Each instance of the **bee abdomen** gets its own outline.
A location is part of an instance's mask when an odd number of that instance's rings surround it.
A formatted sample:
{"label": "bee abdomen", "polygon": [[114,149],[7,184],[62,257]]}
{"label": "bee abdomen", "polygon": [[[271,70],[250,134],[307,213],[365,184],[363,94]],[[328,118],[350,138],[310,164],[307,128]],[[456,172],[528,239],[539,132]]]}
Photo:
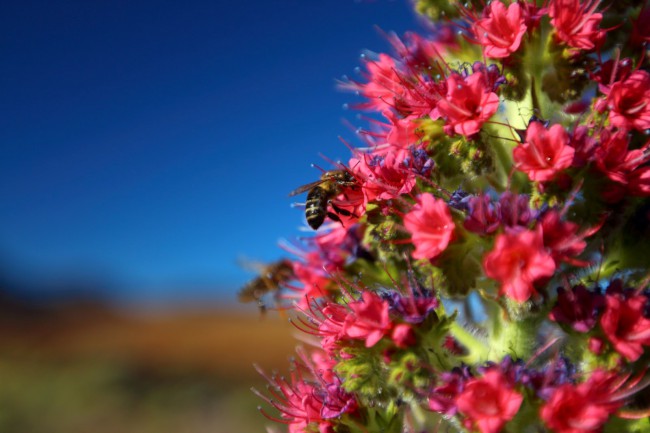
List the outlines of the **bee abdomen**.
{"label": "bee abdomen", "polygon": [[327,192],[319,186],[316,186],[309,191],[306,202],[305,214],[307,222],[311,228],[315,230],[323,224],[326,215],[327,201]]}

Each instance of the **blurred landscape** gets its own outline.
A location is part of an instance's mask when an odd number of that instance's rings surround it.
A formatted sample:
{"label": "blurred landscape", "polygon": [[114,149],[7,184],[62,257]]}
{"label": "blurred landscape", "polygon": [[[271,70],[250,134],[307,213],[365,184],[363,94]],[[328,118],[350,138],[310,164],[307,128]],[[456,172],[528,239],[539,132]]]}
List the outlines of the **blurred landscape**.
{"label": "blurred landscape", "polygon": [[254,362],[266,370],[288,371],[288,357],[294,352],[293,327],[275,311],[261,316],[254,305],[234,306],[215,304],[158,308],[154,309],[122,308],[100,300],[75,297],[37,302],[14,296],[11,291],[0,289],[0,432],[56,433],[61,432],[141,432],[262,432],[269,422],[255,409],[263,402],[249,390],[253,386],[264,389],[265,384],[253,367]]}

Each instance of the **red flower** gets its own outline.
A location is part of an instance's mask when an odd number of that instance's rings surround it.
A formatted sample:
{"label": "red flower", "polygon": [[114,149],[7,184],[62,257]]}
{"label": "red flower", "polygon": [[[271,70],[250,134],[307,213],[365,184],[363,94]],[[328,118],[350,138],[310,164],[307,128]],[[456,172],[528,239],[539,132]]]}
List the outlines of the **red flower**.
{"label": "red flower", "polygon": [[499,370],[491,369],[485,373],[483,377],[470,379],[465,385],[464,389],[456,398],[457,409],[472,421],[481,433],[497,433],[503,425],[514,417],[518,411],[523,400],[523,396],[514,390],[505,376]]}
{"label": "red flower", "polygon": [[650,28],[647,24],[650,20],[650,5],[646,2],[639,13],[638,17],[631,22],[633,27],[630,38],[630,44],[633,49],[637,49],[642,47],[649,43],[650,43]]}
{"label": "red flower", "polygon": [[601,318],[600,323],[603,330],[608,339],[613,345],[615,350],[630,361],[636,361],[643,353],[643,346],[650,346],[650,320],[644,316],[644,311],[648,302],[648,298],[642,295],[637,295],[626,298],[621,294],[616,293],[612,294],[607,294],[605,298],[605,310]]}
{"label": "red flower", "polygon": [[616,184],[608,184],[602,194],[606,200],[613,202],[622,199],[626,193],[635,196],[646,196],[650,194],[650,171],[646,164],[650,158],[650,141],[638,149],[628,150],[630,137],[624,130],[620,130],[615,133],[605,130],[601,134],[601,143],[593,155],[595,167]]}
{"label": "red flower", "polygon": [[306,307],[310,299],[319,298],[325,296],[327,292],[327,288],[330,284],[330,279],[325,274],[323,270],[323,261],[317,252],[311,252],[304,255],[308,262],[304,263],[300,261],[293,261],[293,271],[298,282],[302,284],[301,288],[294,287],[293,290],[300,292],[298,301],[301,306]]}
{"label": "red flower", "polygon": [[289,433],[302,433],[310,430],[317,425],[319,432],[333,432],[335,420],[345,413],[353,413],[358,409],[358,404],[354,396],[344,391],[340,379],[332,375],[332,382],[327,382],[315,371],[315,367],[306,356],[301,356],[302,362],[294,361],[291,375],[289,379],[275,375],[270,377],[260,371],[272,387],[270,398],[254,390],[256,394],[280,412],[281,419],[269,416],[262,410],[263,414],[269,419],[287,424]]}
{"label": "red flower", "polygon": [[574,129],[571,139],[571,146],[574,148],[575,152],[572,164],[575,167],[582,167],[593,160],[595,150],[599,143],[595,138],[590,135],[592,129],[587,126],[579,126]]}
{"label": "red flower", "polygon": [[335,359],[326,352],[319,350],[315,350],[309,355],[312,365],[313,363],[313,370],[316,376],[327,383],[332,383],[336,381],[337,377],[333,370],[337,363]]}
{"label": "red flower", "polygon": [[377,200],[387,200],[395,198],[402,194],[409,193],[416,184],[416,173],[405,164],[405,159],[409,156],[409,152],[403,149],[399,150],[390,148],[385,154],[361,154],[358,159],[354,158],[350,159],[350,165],[353,169],[355,175],[362,183],[362,190],[364,194],[366,203]]}
{"label": "red flower", "polygon": [[604,40],[605,32],[597,28],[602,20],[602,14],[594,12],[598,5],[598,0],[589,0],[585,3],[580,4],[580,0],[551,0],[549,7],[549,16],[552,18],[551,23],[555,28],[557,38],[571,47],[586,50],[591,50],[601,45]]}
{"label": "red flower", "polygon": [[443,372],[437,377],[438,385],[430,390],[428,398],[428,405],[430,410],[449,416],[454,416],[458,410],[456,403],[457,398],[463,390],[466,382],[471,376],[468,366],[454,368],[448,372]]}
{"label": "red flower", "polygon": [[405,118],[400,117],[392,111],[388,110],[384,110],[382,113],[385,118],[390,122],[390,124],[386,133],[386,142],[392,146],[399,148],[406,148],[412,145],[420,144],[421,140],[421,133],[417,133],[418,123],[409,117]]}
{"label": "red flower", "polygon": [[545,249],[543,243],[543,235],[541,227],[534,231],[522,229],[506,229],[505,233],[498,235],[493,250],[484,257],[483,267],[487,276],[501,282],[500,292],[518,302],[523,302],[529,299],[535,292],[533,283],[541,278],[551,276],[555,270],[555,263],[552,257]]}
{"label": "red flower", "polygon": [[547,131],[540,122],[533,121],[528,125],[525,142],[517,146],[513,151],[513,156],[517,169],[527,174],[531,180],[540,182],[552,180],[557,174],[571,165],[575,152],[574,148],[568,145],[569,139],[568,135],[562,126],[558,124],[554,125]]}
{"label": "red flower", "polygon": [[485,11],[486,18],[480,19],[473,24],[473,29],[478,41],[483,47],[485,55],[490,58],[503,58],[507,57],[518,49],[521,43],[522,38],[527,29],[520,5],[516,2],[511,3],[507,9],[501,1],[494,1],[488,5]]}
{"label": "red flower", "polygon": [[643,131],[650,128],[650,74],[643,70],[637,70],[624,80],[615,82],[609,89],[603,88],[607,94],[607,105],[610,110],[609,117],[612,125],[624,129],[635,129]]}
{"label": "red flower", "polygon": [[597,317],[602,308],[604,301],[603,295],[589,291],[584,285],[578,285],[573,287],[568,291],[558,287],[558,295],[556,304],[549,314],[549,318],[556,322],[570,325],[575,331],[583,333],[589,332],[597,324]]}
{"label": "red flower", "polygon": [[650,166],[644,166],[632,172],[628,178],[629,182],[628,186],[630,194],[634,196],[642,196],[642,197],[650,195]]}
{"label": "red flower", "polygon": [[369,99],[369,101],[361,104],[357,104],[357,108],[375,111],[381,111],[388,108],[394,108],[405,94],[406,90],[397,71],[398,67],[395,59],[385,54],[379,54],[378,60],[374,61],[368,61],[366,64],[367,71],[364,75],[368,82],[364,84],[352,81],[340,84],[340,88],[356,92]]}
{"label": "red flower", "polygon": [[616,399],[613,394],[623,383],[616,374],[597,370],[591,376],[588,381],[578,385],[567,383],[556,388],[548,401],[540,410],[540,414],[546,425],[556,433],[597,433],[612,414],[622,405],[621,401]]}
{"label": "red flower", "polygon": [[492,202],[489,195],[485,194],[484,195],[472,196],[468,201],[468,208],[467,217],[464,223],[464,227],[469,231],[480,234],[487,234],[495,232],[499,227],[501,223],[499,212],[499,207]]}
{"label": "red flower", "polygon": [[411,325],[405,324],[400,324],[395,326],[392,333],[391,337],[394,343],[400,348],[406,348],[415,344],[416,342],[416,338],[415,333]]}
{"label": "red flower", "polygon": [[499,212],[501,223],[505,226],[515,227],[517,226],[526,227],[530,225],[531,221],[537,217],[537,213],[535,210],[531,209],[529,204],[530,198],[529,196],[522,194],[515,194],[509,191],[504,191],[499,198]]}
{"label": "red flower", "polygon": [[326,353],[331,354],[338,351],[340,341],[345,337],[345,322],[349,314],[349,310],[343,306],[333,302],[329,302],[320,310],[313,304],[310,309],[304,311],[311,320],[307,323],[302,323],[305,327],[304,332],[316,334],[321,338],[321,346]]}
{"label": "red flower", "polygon": [[350,338],[365,340],[365,347],[373,347],[382,337],[390,332],[392,325],[389,316],[389,304],[375,293],[368,291],[363,291],[361,300],[349,303],[348,306],[352,311],[346,318],[344,333]]}
{"label": "red flower", "polygon": [[435,198],[432,194],[423,194],[417,197],[417,202],[413,207],[409,213],[404,216],[404,226],[412,235],[411,239],[416,248],[411,255],[416,259],[432,259],[439,255],[448,245],[451,240],[454,229],[454,224],[448,207],[444,200]]}
{"label": "red flower", "polygon": [[470,136],[478,132],[482,126],[497,110],[499,103],[499,97],[489,88],[485,75],[479,71],[465,77],[455,72],[446,79],[447,94],[438,102],[436,107],[431,111],[430,116],[434,120],[440,118],[445,119],[445,127],[448,134],[454,133]]}
{"label": "red flower", "polygon": [[572,222],[562,220],[558,212],[553,210],[545,213],[541,221],[543,232],[544,245],[549,248],[557,267],[562,262],[567,262],[574,266],[588,266],[589,262],[578,260],[574,258],[582,253],[587,244],[584,238],[592,235],[599,230],[600,224],[578,233],[578,225]]}

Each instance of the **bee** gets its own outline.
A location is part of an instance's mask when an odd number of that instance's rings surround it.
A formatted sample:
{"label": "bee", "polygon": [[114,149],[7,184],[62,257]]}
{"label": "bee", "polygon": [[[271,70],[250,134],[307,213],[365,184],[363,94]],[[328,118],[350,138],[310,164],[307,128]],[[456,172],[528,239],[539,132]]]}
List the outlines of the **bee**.
{"label": "bee", "polygon": [[[331,200],[338,195],[346,188],[355,189],[358,185],[356,178],[346,169],[339,170],[333,170],[324,172],[319,180],[302,186],[291,192],[288,196],[293,196],[308,191],[305,209],[305,214],[307,222],[312,229],[316,230],[321,226],[327,216],[336,221],[341,221],[337,214],[348,216],[352,215],[352,213],[333,204]],[[330,212],[326,209],[330,203],[333,209],[336,213]]]}
{"label": "bee", "polygon": [[257,302],[263,313],[267,309],[262,299],[265,294],[273,292],[278,293],[282,284],[294,278],[293,267],[290,260],[283,259],[269,264],[254,264],[248,263],[246,266],[258,268],[259,276],[248,283],[239,291],[238,296],[239,301],[244,303],[253,302]]}

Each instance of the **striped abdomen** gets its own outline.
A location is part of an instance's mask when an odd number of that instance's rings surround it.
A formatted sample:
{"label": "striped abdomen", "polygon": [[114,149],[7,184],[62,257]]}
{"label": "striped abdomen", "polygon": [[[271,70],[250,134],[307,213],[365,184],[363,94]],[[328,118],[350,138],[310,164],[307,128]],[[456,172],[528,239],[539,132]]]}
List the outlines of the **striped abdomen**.
{"label": "striped abdomen", "polygon": [[311,228],[315,230],[323,224],[327,211],[328,191],[320,186],[314,186],[308,193],[306,203],[305,214],[307,222]]}

